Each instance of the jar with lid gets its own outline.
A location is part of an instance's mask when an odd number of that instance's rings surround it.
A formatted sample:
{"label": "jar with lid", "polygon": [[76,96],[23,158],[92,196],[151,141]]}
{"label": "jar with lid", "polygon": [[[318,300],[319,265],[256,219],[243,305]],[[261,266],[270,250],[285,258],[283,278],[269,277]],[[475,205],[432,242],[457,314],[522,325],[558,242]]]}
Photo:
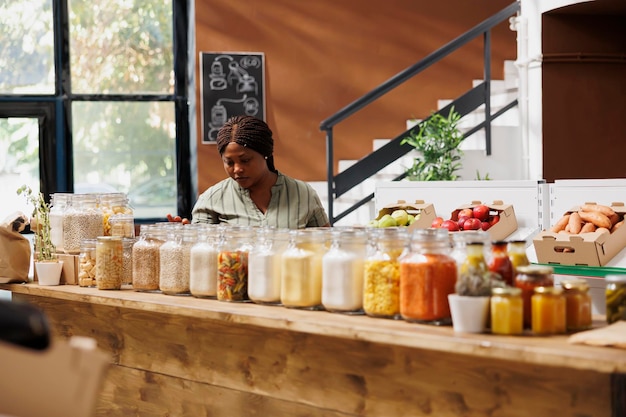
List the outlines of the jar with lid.
{"label": "jar with lid", "polygon": [[154,225],[148,224],[144,224],[140,226],[139,239],[133,244],[132,253],[132,283],[134,291],[159,291],[160,267],[159,269],[160,257],[159,249],[167,237]]}
{"label": "jar with lid", "polygon": [[192,247],[190,251],[190,291],[193,296],[200,298],[216,298],[217,294],[217,282],[218,278],[217,259],[220,248],[223,230],[222,226],[206,224],[198,224],[198,240]]}
{"label": "jar with lid", "polygon": [[133,247],[136,240],[135,238],[130,238],[122,237],[123,255],[122,280],[122,285],[132,285],[132,257]]}
{"label": "jar with lid", "polygon": [[291,230],[290,235],[290,241],[281,258],[281,303],[287,307],[307,309],[321,309],[322,277],[322,259],[327,249],[326,244],[326,231],[312,228],[308,229]]}
{"label": "jar with lid", "polygon": [[566,327],[568,331],[578,331],[590,328],[592,324],[592,301],[589,292],[589,286],[585,280],[573,278],[561,280],[560,282],[566,302]]}
{"label": "jar with lid", "polygon": [[231,226],[224,229],[224,237],[218,253],[217,262],[218,271],[217,280],[217,300],[222,301],[245,301],[249,300],[248,291],[248,255],[253,245],[253,234],[249,227],[235,226]]}
{"label": "jar with lid", "polygon": [[491,328],[491,332],[495,334],[508,335],[518,335],[523,333],[523,303],[521,295],[521,288],[506,286],[508,287],[498,287],[492,288],[492,293],[490,301]]}
{"label": "jar with lid", "polygon": [[162,293],[169,295],[179,295],[189,293],[189,276],[185,275],[184,260],[183,233],[183,225],[178,223],[167,228],[166,233],[166,239],[159,249],[159,288]]}
{"label": "jar with lid", "polygon": [[257,230],[256,238],[254,245],[249,254],[248,267],[249,265],[248,278],[248,294],[251,301],[262,304],[280,304],[281,290],[281,258],[289,243],[289,229],[277,228],[263,227]]}
{"label": "jar with lid", "polygon": [[605,278],[606,288],[605,292],[606,302],[606,319],[608,324],[611,324],[620,320],[626,320],[626,275],[607,275]]}
{"label": "jar with lid", "polygon": [[491,242],[491,255],[488,264],[489,271],[498,274],[500,278],[507,286],[514,286],[513,275],[513,264],[510,259],[508,253],[508,242],[500,240]]}
{"label": "jar with lid", "polygon": [[108,221],[108,225],[110,232],[110,236],[120,236],[124,238],[132,239],[135,238],[135,234],[134,217],[132,214],[114,214],[109,217]]}
{"label": "jar with lid", "polygon": [[68,206],[64,212],[63,221],[63,235],[64,241],[63,246],[65,253],[76,254],[80,253],[80,245],[83,239],[95,239],[100,236],[103,236],[103,217],[102,213],[97,207],[97,203],[96,196],[91,194],[73,194]]}
{"label": "jar with lid", "polygon": [[515,275],[519,266],[525,266],[530,264],[526,251],[526,240],[511,240],[508,245],[508,255],[513,267],[513,275]]}
{"label": "jar with lid", "polygon": [[[112,235],[112,226],[110,219],[115,216],[122,215],[127,215],[133,218],[133,211],[129,204],[128,198],[125,193],[104,193],[99,195],[98,200],[98,206],[103,214],[103,232],[106,237]],[[128,236],[127,231],[122,235],[126,237],[135,237],[133,228],[133,236]]]}
{"label": "jar with lid", "polygon": [[80,287],[96,287],[96,239],[84,239],[81,243],[81,247],[79,256],[78,271],[78,283]]}
{"label": "jar with lid", "polygon": [[103,290],[117,290],[121,289],[122,282],[123,262],[123,246],[121,237],[99,236],[96,242],[96,284],[98,289]]}
{"label": "jar with lid", "polygon": [[400,318],[400,269],[399,258],[408,245],[408,231],[404,228],[382,228],[372,230],[372,245],[368,248],[364,264],[364,290],[363,309],[366,314],[373,317],[390,318],[396,319]]}
{"label": "jar with lid", "polygon": [[486,268],[487,256],[489,254],[490,236],[488,232],[480,230],[469,230],[467,231],[449,233],[452,246],[451,256],[456,260],[459,275],[462,264],[466,261],[467,255],[467,242],[483,242],[483,257]]}
{"label": "jar with lid", "polygon": [[322,256],[322,305],[327,311],[351,314],[363,314],[363,286],[364,264],[368,236],[365,230],[349,228],[335,228],[331,233],[331,245],[328,251]]}
{"label": "jar with lid", "polygon": [[548,266],[534,265],[529,265],[525,266],[519,266],[514,279],[515,283],[515,287],[520,288],[522,292],[524,323],[525,328],[530,328],[532,323],[531,319],[532,315],[531,302],[535,287],[545,287],[554,286],[553,270],[554,269]]}
{"label": "jar with lid", "polygon": [[451,251],[449,233],[446,229],[416,229],[411,237],[409,250],[402,255],[399,261],[400,267],[400,314],[405,320],[429,324],[451,324],[451,316],[448,295],[455,293],[455,285],[457,278],[457,265],[450,253]]}
{"label": "jar with lid", "polygon": [[56,249],[57,254],[64,252],[63,223],[63,217],[69,201],[71,197],[71,194],[63,193],[53,193],[51,196],[49,216],[50,224],[50,238]]}
{"label": "jar with lid", "polygon": [[531,328],[533,333],[539,335],[545,335],[565,333],[566,327],[566,302],[563,293],[562,288],[551,286],[539,286],[534,288],[534,293],[531,298]]}

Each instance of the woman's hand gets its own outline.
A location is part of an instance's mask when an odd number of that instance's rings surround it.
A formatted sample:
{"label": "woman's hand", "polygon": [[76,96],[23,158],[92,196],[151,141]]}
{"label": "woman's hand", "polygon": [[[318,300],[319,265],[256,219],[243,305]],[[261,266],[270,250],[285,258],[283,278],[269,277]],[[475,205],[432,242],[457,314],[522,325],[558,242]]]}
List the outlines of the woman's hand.
{"label": "woman's hand", "polygon": [[168,213],[167,216],[166,216],[169,222],[180,222],[183,224],[189,224],[190,222],[189,220],[185,218],[181,218],[180,216],[172,216],[172,215]]}

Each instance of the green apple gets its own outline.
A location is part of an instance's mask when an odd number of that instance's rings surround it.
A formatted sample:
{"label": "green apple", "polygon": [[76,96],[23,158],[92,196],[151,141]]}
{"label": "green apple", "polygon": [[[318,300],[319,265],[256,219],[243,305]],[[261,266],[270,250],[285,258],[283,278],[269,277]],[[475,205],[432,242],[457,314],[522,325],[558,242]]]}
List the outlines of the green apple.
{"label": "green apple", "polygon": [[414,215],[410,214],[408,216],[407,226],[409,226],[415,222],[416,218]]}
{"label": "green apple", "polygon": [[379,221],[375,219],[373,219],[368,222],[366,226],[369,227],[378,228],[379,226]]}
{"label": "green apple", "polygon": [[406,210],[402,209],[397,209],[399,210],[395,210],[391,213],[391,217],[395,219],[397,227],[398,226],[406,226],[408,223],[408,214]]}
{"label": "green apple", "polygon": [[389,214],[384,214],[378,221],[379,227],[394,227],[398,226],[396,219],[394,218]]}

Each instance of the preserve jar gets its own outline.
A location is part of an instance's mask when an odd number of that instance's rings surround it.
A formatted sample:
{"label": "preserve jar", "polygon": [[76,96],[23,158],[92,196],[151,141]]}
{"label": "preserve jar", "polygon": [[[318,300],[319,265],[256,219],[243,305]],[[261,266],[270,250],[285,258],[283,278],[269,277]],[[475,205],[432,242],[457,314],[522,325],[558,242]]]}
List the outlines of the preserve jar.
{"label": "preserve jar", "polygon": [[189,282],[188,275],[185,275],[184,261],[183,232],[183,226],[177,223],[176,226],[168,227],[166,233],[167,237],[165,241],[159,248],[159,288],[162,293],[169,295],[180,295],[189,293]]}
{"label": "preserve jar", "polygon": [[458,275],[459,279],[468,276],[479,276],[484,277],[488,270],[488,266],[485,257],[484,241],[468,241],[465,246],[465,257],[460,259],[460,264],[458,267]]}
{"label": "preserve jar", "polygon": [[417,229],[412,233],[409,249],[401,257],[399,261],[400,297],[400,314],[405,320],[429,324],[451,324],[451,316],[448,295],[455,293],[455,285],[457,278],[457,264],[450,254],[451,250],[448,229],[432,228],[430,229]]}
{"label": "preserve jar", "polygon": [[103,236],[103,213],[98,209],[96,196],[91,194],[73,194],[64,213],[63,220],[63,235],[64,241],[63,246],[65,253],[75,254],[79,254],[82,240],[87,239],[95,239],[100,236]]}
{"label": "preserve jar", "polygon": [[121,289],[122,282],[123,262],[123,246],[121,237],[99,236],[96,242],[96,284],[98,289],[103,290],[117,290]]}
{"label": "preserve jar", "polygon": [[248,263],[249,268],[248,273],[248,293],[250,300],[256,303],[265,304],[280,304],[281,292],[281,258],[289,243],[289,229],[264,227],[257,230],[256,238],[254,245],[249,254]]}
{"label": "preserve jar", "polygon": [[451,255],[455,260],[460,273],[460,269],[467,256],[467,242],[483,242],[483,255],[486,263],[487,255],[489,254],[490,236],[488,232],[480,230],[469,230],[456,233],[450,233],[452,249]]}
{"label": "preserve jar", "polygon": [[218,273],[217,278],[217,300],[222,301],[245,301],[249,300],[248,291],[248,253],[252,249],[253,241],[252,237],[254,232],[249,227],[237,226],[230,226],[224,230],[224,238],[222,244],[218,253],[217,262]]}
{"label": "preserve jar", "polygon": [[161,231],[157,229],[155,225],[147,224],[140,225],[139,239],[133,244],[132,253],[132,284],[135,291],[159,291],[159,269],[160,258],[159,249],[166,239],[160,235]]}
{"label": "preserve jar", "polygon": [[290,241],[281,258],[281,303],[287,307],[307,309],[321,309],[322,277],[322,259],[326,249],[326,232],[322,229],[312,229],[291,230],[290,235]]}
{"label": "preserve jar", "polygon": [[400,301],[399,297],[400,287],[400,271],[399,258],[408,244],[408,233],[406,228],[379,228],[372,231],[372,245],[368,248],[364,264],[364,288],[363,309],[366,314],[373,317],[390,318],[396,319],[400,318]]}
{"label": "preserve jar", "polygon": [[96,287],[96,239],[84,239],[81,243],[80,253],[79,254],[78,283],[80,287]]}
{"label": "preserve jar", "polygon": [[554,286],[553,270],[554,269],[548,266],[534,265],[528,265],[524,266],[519,266],[514,279],[515,287],[520,288],[522,292],[524,323],[525,328],[530,328],[532,311],[531,306],[531,297],[533,296],[535,287],[540,287]]}
{"label": "preserve jar", "polygon": [[566,302],[563,293],[562,288],[551,286],[539,286],[534,288],[534,293],[531,298],[531,328],[533,333],[539,335],[548,335],[565,333],[566,329]]}
{"label": "preserve jar", "polygon": [[513,275],[513,265],[508,254],[508,242],[504,241],[495,241],[491,243],[491,256],[488,263],[488,269],[492,272],[498,274],[500,278],[507,286],[514,286]]}
{"label": "preserve jar", "polygon": [[346,229],[335,229],[332,233],[332,242],[330,248],[324,255],[322,261],[322,305],[327,311],[352,314],[363,313],[363,287],[364,261],[366,253],[367,233],[363,230],[348,228]]}
{"label": "preserve jar", "polygon": [[592,324],[592,302],[588,283],[582,279],[567,279],[560,282],[566,302],[566,327],[568,331],[578,331],[590,328]]}
{"label": "preserve jar", "polygon": [[200,298],[216,298],[217,294],[217,284],[218,278],[217,259],[220,247],[223,227],[217,225],[203,224],[198,224],[198,241],[191,247],[190,254],[190,291],[193,296]]}
{"label": "preserve jar", "polygon": [[63,216],[72,194],[62,193],[53,193],[51,196],[49,216],[50,226],[50,238],[56,249],[57,254],[64,252]]}
{"label": "preserve jar", "polygon": [[608,324],[611,324],[620,320],[626,320],[626,275],[607,275],[605,278],[606,288],[605,292],[606,300],[606,319]]}
{"label": "preserve jar", "polygon": [[511,240],[508,245],[508,255],[513,267],[513,275],[515,275],[519,266],[525,266],[530,264],[526,251],[526,240]]}
{"label": "preserve jar", "polygon": [[492,291],[490,302],[491,332],[495,334],[508,335],[517,335],[523,333],[523,303],[521,295],[521,289],[514,287],[494,287]]}

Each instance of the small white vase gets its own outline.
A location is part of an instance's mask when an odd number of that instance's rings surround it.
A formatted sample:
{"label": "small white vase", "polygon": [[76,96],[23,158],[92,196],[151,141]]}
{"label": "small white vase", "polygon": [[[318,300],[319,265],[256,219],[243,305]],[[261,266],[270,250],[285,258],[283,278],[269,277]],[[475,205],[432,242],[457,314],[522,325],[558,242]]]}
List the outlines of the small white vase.
{"label": "small white vase", "polygon": [[481,333],[486,330],[487,322],[489,312],[490,296],[465,296],[457,294],[449,294],[448,297],[451,313],[453,326],[455,332],[475,333]]}
{"label": "small white vase", "polygon": [[50,261],[35,261],[35,266],[37,274],[38,284],[44,286],[52,286],[60,284],[60,279],[63,265],[63,261],[52,262]]}

